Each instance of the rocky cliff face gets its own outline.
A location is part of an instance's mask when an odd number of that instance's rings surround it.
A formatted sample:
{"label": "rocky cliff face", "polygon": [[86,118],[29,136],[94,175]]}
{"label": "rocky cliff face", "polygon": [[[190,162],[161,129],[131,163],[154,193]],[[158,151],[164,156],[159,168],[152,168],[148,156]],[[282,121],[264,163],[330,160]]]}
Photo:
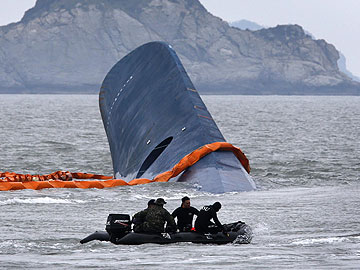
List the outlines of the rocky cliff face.
{"label": "rocky cliff face", "polygon": [[338,69],[337,62],[339,55],[335,47],[322,40],[313,40],[310,36],[306,35],[301,27],[296,25],[287,25],[255,31],[241,30],[230,26],[225,22],[207,12],[198,0],[38,0],[34,8],[27,11],[20,22],[0,27],[0,92],[96,92],[109,69],[128,52],[149,41],[161,40],[170,43],[178,54],[195,85],[201,93],[268,94],[360,94],[360,84],[353,81]]}

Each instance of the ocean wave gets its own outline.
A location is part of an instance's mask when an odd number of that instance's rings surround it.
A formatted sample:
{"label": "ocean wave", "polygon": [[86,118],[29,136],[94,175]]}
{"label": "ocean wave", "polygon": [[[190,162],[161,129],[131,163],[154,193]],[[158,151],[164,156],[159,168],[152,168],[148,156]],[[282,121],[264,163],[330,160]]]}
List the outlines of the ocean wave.
{"label": "ocean wave", "polygon": [[4,201],[0,201],[0,205],[4,205],[21,204],[72,204],[85,203],[85,201],[81,200],[75,200],[63,199],[47,197],[42,197],[44,198],[26,198],[28,199],[16,198],[8,199]]}
{"label": "ocean wave", "polygon": [[253,233],[257,235],[268,235],[270,234],[269,225],[265,223],[259,223],[253,226]]}
{"label": "ocean wave", "polygon": [[360,239],[360,236],[354,236],[342,237],[338,237],[334,236],[336,237],[329,237],[319,238],[307,239],[299,240],[292,242],[292,244],[297,245],[304,245],[323,244],[330,244],[343,242],[347,242],[351,241],[351,237],[352,239],[355,238]]}

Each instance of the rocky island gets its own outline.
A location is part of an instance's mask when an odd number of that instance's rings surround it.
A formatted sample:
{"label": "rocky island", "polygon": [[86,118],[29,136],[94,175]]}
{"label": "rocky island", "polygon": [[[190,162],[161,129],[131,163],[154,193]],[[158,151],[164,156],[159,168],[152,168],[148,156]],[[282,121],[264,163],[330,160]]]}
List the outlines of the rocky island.
{"label": "rocky island", "polygon": [[36,5],[25,13],[21,21],[0,27],[0,93],[97,93],[105,75],[116,62],[136,47],[151,41],[165,41],[172,45],[183,63],[190,77],[201,94],[263,94],[318,95],[360,95],[360,83],[355,81],[340,71],[338,65],[339,53],[334,46],[323,40],[316,40],[305,33],[300,25],[285,25],[254,31],[238,29],[208,12],[197,0],[37,0]]}

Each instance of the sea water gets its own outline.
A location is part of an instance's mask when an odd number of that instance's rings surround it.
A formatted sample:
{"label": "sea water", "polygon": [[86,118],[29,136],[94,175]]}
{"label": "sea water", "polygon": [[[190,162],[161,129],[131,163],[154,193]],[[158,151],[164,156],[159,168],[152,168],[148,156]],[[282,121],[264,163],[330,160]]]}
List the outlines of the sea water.
{"label": "sea water", "polygon": [[[180,183],[159,183],[129,187],[119,187],[103,189],[61,189],[25,190],[0,192],[0,269],[11,269],[207,269],[360,269],[360,97],[290,96],[202,96],[204,101],[227,141],[241,148],[248,157],[252,168],[251,174],[259,189],[252,192],[237,192],[217,195],[201,192],[195,187]],[[111,157],[98,106],[98,95],[0,95],[0,171],[14,171],[20,173],[46,174],[59,170],[64,170],[112,175]],[[167,202],[166,207],[170,212],[180,205],[180,199],[186,195],[191,197],[192,205],[198,208],[219,200],[223,206],[219,213],[219,219],[224,223],[241,220],[252,226],[254,233],[253,243],[246,245],[207,245],[184,243],[165,245],[148,244],[137,246],[117,246],[107,242],[95,241],[82,245],[78,241],[96,230],[104,230],[108,213],[125,213],[132,214],[143,209],[150,198],[164,197]]]}

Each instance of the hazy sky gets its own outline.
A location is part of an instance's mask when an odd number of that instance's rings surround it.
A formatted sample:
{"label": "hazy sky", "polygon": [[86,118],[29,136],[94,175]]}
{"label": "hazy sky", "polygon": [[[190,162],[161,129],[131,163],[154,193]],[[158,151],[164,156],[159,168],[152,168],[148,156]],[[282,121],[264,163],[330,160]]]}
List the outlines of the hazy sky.
{"label": "hazy sky", "polygon": [[[332,44],[345,55],[347,62],[347,69],[360,78],[360,0],[200,0],[201,3],[213,14],[228,22],[244,19],[252,21],[265,26],[271,27],[280,24],[298,24],[311,33],[318,39],[323,39]],[[19,21],[26,10],[34,6],[36,0],[0,0],[0,25],[4,25],[13,22]]]}
{"label": "hazy sky", "polygon": [[317,39],[323,39],[332,44],[345,55],[347,62],[347,69],[360,78],[360,0],[200,0],[203,5],[213,14],[229,22],[244,19],[252,21],[264,26],[272,27],[281,24],[298,24],[311,33]]}

